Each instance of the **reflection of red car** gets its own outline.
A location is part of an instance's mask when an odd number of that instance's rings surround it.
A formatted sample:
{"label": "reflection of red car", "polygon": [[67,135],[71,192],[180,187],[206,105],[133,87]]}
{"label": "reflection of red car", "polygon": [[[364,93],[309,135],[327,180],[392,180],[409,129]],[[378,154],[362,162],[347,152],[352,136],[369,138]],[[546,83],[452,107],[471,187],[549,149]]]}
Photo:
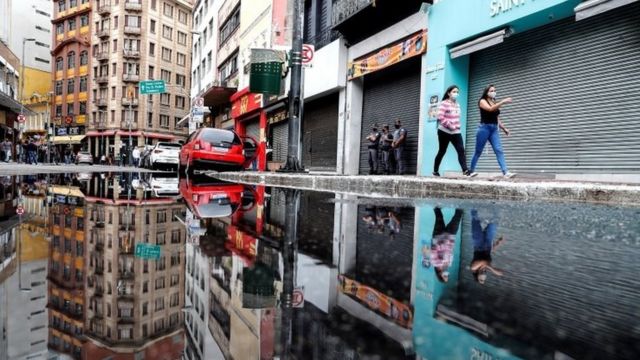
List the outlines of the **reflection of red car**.
{"label": "reflection of red car", "polygon": [[197,179],[181,178],[179,186],[180,192],[192,212],[199,218],[217,218],[230,216],[239,208],[246,206],[243,202],[245,202],[249,199],[254,199],[253,192],[250,187],[239,184],[217,181],[207,177],[207,181],[203,182]]}
{"label": "reflection of red car", "polygon": [[234,131],[212,128],[200,128],[189,136],[182,148],[179,157],[179,163],[181,168],[185,170],[196,169],[212,169],[219,170],[224,169],[239,170],[248,166],[255,157],[257,146],[257,142],[252,137],[240,137]]}

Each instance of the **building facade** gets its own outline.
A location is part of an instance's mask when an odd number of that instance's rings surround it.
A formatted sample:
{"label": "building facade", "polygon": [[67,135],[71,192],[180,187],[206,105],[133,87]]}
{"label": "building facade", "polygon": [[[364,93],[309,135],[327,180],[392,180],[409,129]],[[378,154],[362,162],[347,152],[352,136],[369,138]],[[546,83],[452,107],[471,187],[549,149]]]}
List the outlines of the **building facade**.
{"label": "building facade", "polygon": [[[542,2],[515,1],[511,2],[485,0],[472,3],[456,0],[438,2],[429,10],[429,50],[427,54],[426,93],[421,99],[424,104],[433,96],[441,97],[446,87],[454,83],[461,88],[462,128],[466,143],[467,159],[471,158],[475,150],[476,131],[479,120],[478,100],[487,84],[496,84],[499,98],[513,97],[513,103],[502,108],[501,118],[511,131],[510,137],[501,137],[508,167],[511,171],[542,174],[560,179],[575,178],[614,181],[634,178],[638,170],[638,142],[628,130],[636,128],[633,119],[637,117],[640,92],[636,90],[639,76],[633,64],[640,52],[637,40],[637,24],[640,19],[640,6],[635,2],[559,0]],[[423,138],[421,174],[431,173],[437,145],[435,122],[427,123]],[[489,173],[500,172],[493,153],[481,157],[476,170]],[[615,110],[598,104],[617,92],[628,94],[616,101]],[[446,159],[446,171],[460,171],[452,153]],[[450,23],[453,17],[458,25],[452,32]],[[552,116],[547,109],[555,109]],[[550,122],[553,126],[539,126]]]}
{"label": "building facade", "polygon": [[[121,151],[131,152],[132,147],[164,141],[182,140],[187,133],[177,122],[188,112],[190,80],[189,73],[191,58],[189,53],[191,44],[191,2],[181,0],[144,2],[137,0],[117,2],[102,0],[94,3],[91,23],[93,27],[90,37],[91,47],[91,80],[89,84],[91,103],[90,109],[91,119],[87,128],[86,148],[96,157],[109,156],[113,159],[119,158]],[[166,93],[140,96],[140,81],[162,79],[166,85]]]}
{"label": "building facade", "polygon": [[[18,58],[4,43],[0,43],[0,75],[0,105],[0,139],[5,140],[9,140],[15,144],[18,132],[18,127],[17,116],[23,110],[18,100],[19,72],[20,63]],[[15,154],[15,145],[8,157],[10,161]],[[3,151],[3,156],[2,160],[7,160],[7,154]]]}

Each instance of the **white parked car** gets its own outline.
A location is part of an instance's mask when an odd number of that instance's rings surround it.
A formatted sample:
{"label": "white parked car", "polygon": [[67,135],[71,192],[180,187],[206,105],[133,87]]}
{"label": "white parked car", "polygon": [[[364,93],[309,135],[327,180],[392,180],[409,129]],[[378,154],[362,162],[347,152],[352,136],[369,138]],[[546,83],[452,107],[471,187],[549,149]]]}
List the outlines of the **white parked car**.
{"label": "white parked car", "polygon": [[164,173],[154,173],[148,178],[149,187],[155,198],[156,197],[172,197],[179,196],[179,180],[175,173],[170,176],[161,176],[166,174]]}
{"label": "white parked car", "polygon": [[149,158],[149,164],[152,169],[157,169],[161,167],[178,167],[179,155],[181,149],[181,145],[177,143],[163,142],[158,142],[153,148],[150,153]]}

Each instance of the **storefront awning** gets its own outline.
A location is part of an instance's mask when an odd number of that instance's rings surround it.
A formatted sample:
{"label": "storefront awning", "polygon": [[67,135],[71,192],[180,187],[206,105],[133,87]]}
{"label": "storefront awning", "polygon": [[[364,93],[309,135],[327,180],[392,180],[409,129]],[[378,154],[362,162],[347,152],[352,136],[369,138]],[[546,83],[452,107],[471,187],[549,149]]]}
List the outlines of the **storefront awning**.
{"label": "storefront awning", "polygon": [[176,136],[170,134],[166,134],[150,132],[142,132],[143,136],[147,138],[151,138],[167,140],[172,140],[176,139]]}
{"label": "storefront awning", "polygon": [[576,18],[576,22],[617,8],[626,5],[627,5],[635,2],[639,0],[588,0],[579,4],[574,10]]}
{"label": "storefront awning", "polygon": [[237,88],[233,87],[229,87],[213,86],[205,91],[201,97],[203,97],[205,106],[209,107],[221,105],[229,102],[231,95],[237,92]]}
{"label": "storefront awning", "polygon": [[117,135],[122,136],[140,136],[141,134],[142,133],[138,131],[134,131],[128,132],[130,131],[119,130],[118,132],[117,130]]}
{"label": "storefront awning", "polygon": [[51,141],[55,144],[80,144],[85,137],[87,135],[72,135],[68,136],[54,136]]}
{"label": "storefront awning", "polygon": [[187,114],[181,119],[180,119],[176,125],[177,126],[182,126],[186,124],[189,120],[191,116],[191,114]]}
{"label": "storefront awning", "polygon": [[110,136],[111,136],[115,135],[116,131],[115,130],[112,130],[108,131],[88,131],[86,134],[86,136],[91,137]]}
{"label": "storefront awning", "polygon": [[451,59],[453,59],[473,53],[501,43],[503,42],[505,38],[509,37],[514,31],[510,28],[506,28],[499,31],[486,35],[476,38],[472,40],[456,46],[449,50]]}
{"label": "storefront awning", "polygon": [[51,193],[59,195],[70,196],[76,197],[83,198],[85,197],[84,193],[81,191],[79,187],[71,186],[67,187],[63,186],[51,186],[48,191]]}

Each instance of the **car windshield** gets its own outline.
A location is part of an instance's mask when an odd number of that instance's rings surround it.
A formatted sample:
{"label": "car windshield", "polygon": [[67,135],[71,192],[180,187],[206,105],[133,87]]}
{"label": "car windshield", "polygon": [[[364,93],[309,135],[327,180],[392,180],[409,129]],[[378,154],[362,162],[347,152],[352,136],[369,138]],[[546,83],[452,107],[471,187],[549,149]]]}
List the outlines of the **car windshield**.
{"label": "car windshield", "polygon": [[197,207],[200,217],[205,218],[216,218],[230,216],[233,212],[234,208],[226,198],[224,199],[220,199],[220,201],[199,205]]}
{"label": "car windshield", "polygon": [[219,129],[207,129],[202,131],[201,140],[210,143],[218,143],[237,144],[241,144],[240,138],[233,132],[231,131]]}

